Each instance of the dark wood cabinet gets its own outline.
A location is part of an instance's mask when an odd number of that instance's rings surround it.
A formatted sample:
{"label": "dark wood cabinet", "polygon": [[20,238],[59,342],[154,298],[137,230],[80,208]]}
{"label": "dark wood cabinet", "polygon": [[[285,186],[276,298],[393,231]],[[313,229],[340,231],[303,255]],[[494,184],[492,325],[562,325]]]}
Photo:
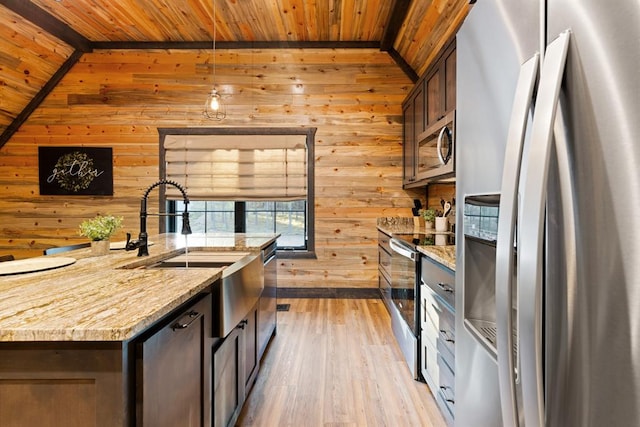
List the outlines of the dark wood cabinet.
{"label": "dark wood cabinet", "polygon": [[210,426],[209,388],[211,345],[211,294],[205,294],[198,300],[168,320],[160,329],[141,339],[137,342],[136,375],[136,425],[157,427],[182,425],[197,426]]}
{"label": "dark wood cabinet", "polygon": [[455,40],[445,47],[443,51],[432,67],[430,67],[425,76],[426,98],[426,112],[425,127],[421,130],[423,131],[441,119],[447,114],[454,110],[456,105],[456,53]]}
{"label": "dark wood cabinet", "polygon": [[403,182],[413,182],[416,178],[416,149],[416,136],[425,130],[425,105],[424,82],[415,87],[409,99],[404,105],[403,109],[404,123],[403,165],[404,171],[404,177]]}
{"label": "dark wood cabinet", "polygon": [[382,299],[389,312],[391,309],[391,266],[392,250],[390,246],[390,236],[378,230],[378,283]]}
{"label": "dark wood cabinet", "polygon": [[257,304],[240,323],[224,339],[218,340],[214,347],[212,375],[213,395],[212,403],[213,409],[213,425],[217,427],[231,426],[235,424],[246,398],[256,378],[259,369],[258,350],[258,331],[257,324],[259,308]]}
{"label": "dark wood cabinet", "polygon": [[448,178],[454,174],[454,149],[453,145],[456,98],[456,47],[454,38],[444,49],[425,74],[416,84],[403,104],[403,187],[408,188],[426,185],[430,181],[443,176]]}
{"label": "dark wood cabinet", "polygon": [[241,328],[236,328],[224,339],[219,341],[219,345],[215,350],[213,357],[213,395],[212,406],[214,426],[224,426],[233,425],[239,414],[244,398],[244,382],[240,373],[243,369],[242,332]]}
{"label": "dark wood cabinet", "polygon": [[247,394],[253,383],[257,374],[258,368],[258,306],[256,306],[243,321],[243,341],[244,363],[244,375],[243,379],[245,384],[245,394]]}

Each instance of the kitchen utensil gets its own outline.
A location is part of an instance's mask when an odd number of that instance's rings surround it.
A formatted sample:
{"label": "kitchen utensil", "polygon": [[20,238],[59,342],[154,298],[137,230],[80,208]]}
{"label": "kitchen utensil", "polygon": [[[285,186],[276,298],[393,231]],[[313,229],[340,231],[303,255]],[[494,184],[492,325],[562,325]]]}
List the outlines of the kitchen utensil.
{"label": "kitchen utensil", "polygon": [[451,210],[451,203],[447,201],[446,203],[445,201],[443,208],[444,210],[443,217],[447,217]]}

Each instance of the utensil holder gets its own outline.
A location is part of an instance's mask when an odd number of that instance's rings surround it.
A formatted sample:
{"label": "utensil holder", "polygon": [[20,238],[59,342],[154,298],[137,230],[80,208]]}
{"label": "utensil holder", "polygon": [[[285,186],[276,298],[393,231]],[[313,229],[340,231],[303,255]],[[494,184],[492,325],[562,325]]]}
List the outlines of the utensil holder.
{"label": "utensil holder", "polygon": [[438,231],[448,231],[448,218],[446,217],[436,217],[435,220],[435,230]]}

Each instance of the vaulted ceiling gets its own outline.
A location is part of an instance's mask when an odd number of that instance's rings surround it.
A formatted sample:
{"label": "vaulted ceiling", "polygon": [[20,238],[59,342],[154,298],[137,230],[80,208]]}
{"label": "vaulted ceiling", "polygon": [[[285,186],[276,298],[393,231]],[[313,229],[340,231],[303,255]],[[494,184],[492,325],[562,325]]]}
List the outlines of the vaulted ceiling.
{"label": "vaulted ceiling", "polygon": [[84,53],[99,49],[210,49],[214,43],[214,14],[216,48],[253,49],[319,47],[378,48],[389,53],[413,80],[423,73],[442,47],[453,35],[468,12],[469,0],[116,0],[0,0],[0,148]]}

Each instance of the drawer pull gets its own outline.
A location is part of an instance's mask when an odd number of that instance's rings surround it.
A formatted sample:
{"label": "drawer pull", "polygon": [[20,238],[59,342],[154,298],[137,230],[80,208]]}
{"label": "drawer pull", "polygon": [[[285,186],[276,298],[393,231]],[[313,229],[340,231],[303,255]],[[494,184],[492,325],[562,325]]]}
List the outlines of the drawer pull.
{"label": "drawer pull", "polygon": [[440,332],[443,337],[444,337],[445,341],[452,343],[455,343],[455,341],[454,339],[449,337],[449,333],[445,330],[442,330],[441,328]]}
{"label": "drawer pull", "polygon": [[454,289],[451,287],[443,283],[439,283],[436,285],[444,291],[445,292],[454,294]]}
{"label": "drawer pull", "polygon": [[440,386],[440,388],[442,391],[442,396],[445,401],[454,404],[455,402],[455,400],[451,398],[446,397],[446,392],[449,387],[444,386]]}
{"label": "drawer pull", "polygon": [[193,311],[187,312],[183,318],[187,316],[189,320],[186,322],[182,322],[178,321],[171,326],[172,330],[174,331],[188,328],[191,324],[193,324],[200,315],[198,312],[191,310]]}

